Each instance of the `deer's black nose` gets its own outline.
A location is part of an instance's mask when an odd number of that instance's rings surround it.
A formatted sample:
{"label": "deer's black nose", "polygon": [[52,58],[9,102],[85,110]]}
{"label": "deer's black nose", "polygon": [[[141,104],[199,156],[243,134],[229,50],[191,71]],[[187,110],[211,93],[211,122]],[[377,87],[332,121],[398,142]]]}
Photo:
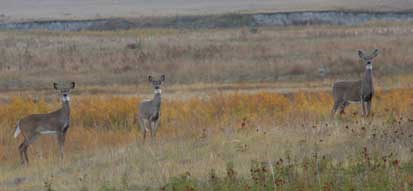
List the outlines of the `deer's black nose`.
{"label": "deer's black nose", "polygon": [[371,64],[371,61],[368,61],[367,64]]}
{"label": "deer's black nose", "polygon": [[63,94],[64,97],[67,97],[67,94]]}

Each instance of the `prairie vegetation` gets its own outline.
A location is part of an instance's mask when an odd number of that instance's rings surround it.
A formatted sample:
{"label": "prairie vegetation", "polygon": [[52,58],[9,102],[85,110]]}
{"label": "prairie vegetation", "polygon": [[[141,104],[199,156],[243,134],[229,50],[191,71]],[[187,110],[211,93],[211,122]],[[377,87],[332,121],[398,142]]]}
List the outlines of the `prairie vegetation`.
{"label": "prairie vegetation", "polygon": [[[358,61],[357,49],[369,50],[376,47],[381,50],[380,57],[375,64],[375,77],[389,77],[402,74],[407,74],[412,71],[411,59],[413,52],[409,47],[413,40],[411,36],[413,24],[407,23],[396,23],[390,24],[374,23],[368,25],[355,27],[325,26],[292,27],[282,28],[260,28],[256,33],[247,28],[222,30],[195,30],[149,29],[109,32],[30,32],[0,31],[0,70],[1,78],[0,85],[9,89],[34,88],[47,88],[51,80],[71,78],[83,85],[119,86],[140,84],[145,81],[148,71],[155,73],[168,73],[168,84],[269,82],[313,80],[327,78],[357,77],[363,69]],[[320,76],[320,70],[326,71]]]}
{"label": "prairie vegetation", "polygon": [[[371,23],[367,25],[351,27],[327,26],[310,26],[279,28],[259,28],[255,31],[248,28],[221,30],[195,30],[149,29],[107,32],[52,32],[36,31],[28,32],[0,31],[0,85],[2,89],[0,101],[0,190],[218,190],[334,190],[413,190],[412,152],[413,92],[410,85],[412,69],[412,23]],[[72,96],[72,126],[68,133],[64,161],[59,161],[54,137],[43,137],[28,149],[32,164],[26,168],[20,167],[17,147],[21,140],[12,137],[16,121],[29,113],[45,113],[58,108],[60,104],[50,86],[54,80],[75,80],[78,85]],[[373,117],[360,118],[360,106],[350,106],[346,114],[333,120],[329,115],[333,103],[330,90],[333,81],[338,78],[358,78],[364,67],[358,62],[357,49],[379,48],[380,52],[373,65],[377,92],[373,100]],[[142,145],[136,121],[137,106],[151,91],[146,81],[146,75],[166,73],[166,84],[157,144]]]}
{"label": "prairie vegetation", "polygon": [[[136,128],[135,115],[138,98],[119,96],[79,96],[74,99],[72,105],[72,116],[73,126],[69,132],[65,149],[67,154],[64,161],[59,161],[54,137],[44,137],[29,150],[32,159],[30,168],[19,167],[17,146],[21,139],[15,140],[12,136],[15,121],[28,113],[46,112],[58,106],[57,102],[49,103],[39,99],[36,104],[30,99],[19,97],[13,97],[10,102],[2,104],[0,111],[2,124],[0,186],[9,189],[45,189],[45,180],[55,190],[102,190],[107,189],[122,190],[126,183],[130,190],[155,189],[165,186],[166,190],[204,189],[213,191],[216,186],[232,190],[236,188],[257,188],[267,185],[267,190],[277,185],[279,189],[292,190],[299,188],[310,190],[347,188],[375,190],[379,187],[390,188],[411,189],[412,165],[411,127],[413,114],[409,109],[413,104],[413,91],[409,89],[396,89],[388,91],[379,91],[374,101],[374,117],[366,119],[359,117],[360,108],[355,106],[348,108],[347,114],[331,121],[329,114],[332,104],[332,99],[329,92],[301,92],[283,94],[271,92],[263,92],[251,94],[209,94],[208,99],[195,97],[182,100],[166,100],[163,105],[159,140],[157,145],[142,145],[140,136]],[[212,169],[219,183],[213,184],[208,181]],[[258,171],[256,175],[251,175],[250,168],[265,168],[264,172]],[[225,168],[230,168],[237,173],[231,176]],[[232,167],[226,167],[227,163],[231,163]],[[254,176],[262,177],[258,181]],[[271,174],[271,169],[277,173]]]}

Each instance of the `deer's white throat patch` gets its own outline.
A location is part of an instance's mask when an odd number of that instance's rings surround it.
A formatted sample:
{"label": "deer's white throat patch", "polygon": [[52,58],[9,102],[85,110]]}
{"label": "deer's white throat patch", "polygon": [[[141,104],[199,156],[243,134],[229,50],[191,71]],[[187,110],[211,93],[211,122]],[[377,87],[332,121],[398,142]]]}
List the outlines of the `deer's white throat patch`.
{"label": "deer's white throat patch", "polygon": [[154,93],[157,94],[161,94],[162,92],[162,90],[160,89],[155,89]]}
{"label": "deer's white throat patch", "polygon": [[45,131],[41,131],[40,133],[45,135],[50,134],[57,134],[57,132],[55,131],[51,131],[47,130]]}
{"label": "deer's white throat patch", "polygon": [[62,96],[62,101],[65,102],[69,102],[70,101],[70,97],[68,96]]}
{"label": "deer's white throat patch", "polygon": [[371,64],[367,64],[369,65],[366,65],[366,69],[368,70],[372,70],[373,68],[373,66]]}

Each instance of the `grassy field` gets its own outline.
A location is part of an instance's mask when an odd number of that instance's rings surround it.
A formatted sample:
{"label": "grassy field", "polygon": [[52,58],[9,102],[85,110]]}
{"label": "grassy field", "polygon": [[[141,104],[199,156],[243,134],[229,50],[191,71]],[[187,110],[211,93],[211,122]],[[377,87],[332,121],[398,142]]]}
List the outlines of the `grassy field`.
{"label": "grassy field", "polygon": [[[50,32],[38,31],[26,32],[0,31],[0,178],[0,190],[386,190],[413,190],[412,130],[413,116],[412,59],[412,23],[370,23],[366,25],[350,27],[328,26],[309,26],[278,28],[259,28],[255,32],[247,28],[222,30],[194,30],[150,29],[108,32]],[[64,161],[59,160],[54,137],[43,137],[29,149],[30,167],[20,167],[17,147],[23,138],[12,138],[17,120],[28,114],[52,111],[61,105],[50,84],[56,80],[73,80],[78,83],[72,97],[72,126],[68,133]],[[330,91],[332,83],[337,79],[358,78],[364,69],[357,56],[357,49],[370,50],[377,47],[381,52],[374,62],[374,70],[376,94],[373,100],[373,117],[360,118],[360,106],[351,106],[344,115],[331,120],[330,113],[333,103]],[[143,143],[136,124],[137,103],[151,96],[152,91],[145,79],[148,74],[156,75],[166,73],[167,82],[164,88],[161,125],[157,144]],[[321,68],[327,72],[321,75]]]}
{"label": "grassy field", "polygon": [[[194,30],[150,29],[110,32],[26,32],[0,31],[0,86],[6,89],[48,89],[52,80],[72,79],[82,86],[97,86],[104,90],[106,86],[130,86],[134,87],[131,91],[138,91],[136,84],[144,86],[149,71],[153,74],[166,73],[168,86],[175,84],[214,83],[257,83],[281,81],[288,82],[358,77],[363,69],[357,55],[357,49],[371,50],[378,47],[381,55],[375,61],[375,77],[380,78],[390,78],[396,76],[410,74],[413,66],[411,62],[413,53],[409,47],[413,40],[411,23],[373,23],[366,25],[353,27],[325,26],[292,27],[282,28],[259,28],[257,32],[251,32],[248,28],[221,30]],[[326,71],[324,75],[320,75],[321,70]]]}
{"label": "grassy field", "polygon": [[[333,190],[340,188],[360,190],[394,189],[401,190],[411,190],[413,185],[411,130],[413,115],[409,108],[413,105],[413,91],[409,89],[396,89],[388,91],[379,90],[374,101],[374,117],[366,119],[359,117],[359,107],[351,106],[345,115],[331,121],[329,114],[333,102],[329,92],[320,91],[311,93],[301,91],[294,93],[283,94],[263,91],[259,93],[247,94],[241,93],[221,94],[211,93],[208,99],[194,97],[183,100],[166,100],[163,105],[160,135],[157,144],[142,145],[142,140],[137,131],[134,116],[139,99],[120,96],[77,96],[72,103],[73,111],[72,119],[73,125],[69,132],[66,147],[66,157],[62,162],[58,158],[54,137],[44,137],[30,149],[31,164],[29,168],[20,167],[16,145],[22,140],[12,138],[14,122],[19,118],[29,113],[36,113],[48,111],[58,106],[57,102],[47,103],[41,99],[35,103],[30,99],[14,96],[9,103],[3,104],[0,110],[2,124],[0,153],[1,167],[0,186],[7,190],[46,190],[50,187],[54,190],[126,190],[125,185],[130,190],[156,189],[165,186],[165,190],[188,190],[192,187],[196,190],[214,190],[215,185],[230,190],[258,186],[255,190],[262,186],[279,186],[278,190],[318,190],[328,186]],[[266,177],[264,182],[256,182],[250,172],[255,163],[265,166],[267,170],[256,175]],[[230,175],[225,171],[227,163],[237,174],[231,181],[227,180]],[[220,183],[212,184],[208,179],[213,168]],[[275,170],[277,174],[271,174],[269,169]]]}

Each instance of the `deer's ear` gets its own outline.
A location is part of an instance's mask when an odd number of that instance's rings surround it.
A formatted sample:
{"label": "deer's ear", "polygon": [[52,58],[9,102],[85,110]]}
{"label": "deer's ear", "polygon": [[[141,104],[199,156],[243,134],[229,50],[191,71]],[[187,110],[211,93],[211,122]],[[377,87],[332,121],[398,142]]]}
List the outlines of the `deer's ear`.
{"label": "deer's ear", "polygon": [[53,85],[54,89],[58,90],[57,83],[53,83]]}
{"label": "deer's ear", "polygon": [[165,74],[161,75],[161,81],[165,81],[165,75],[163,75]]}
{"label": "deer's ear", "polygon": [[71,89],[74,89],[75,87],[75,82],[71,82],[71,87],[72,85]]}
{"label": "deer's ear", "polygon": [[371,55],[371,59],[372,58],[376,57],[379,53],[379,50],[378,49],[374,49],[374,50]]}
{"label": "deer's ear", "polygon": [[151,75],[148,76],[148,81],[151,82],[152,82],[153,79]]}
{"label": "deer's ear", "polygon": [[358,54],[360,58],[364,58],[364,54],[362,50],[358,50]]}

